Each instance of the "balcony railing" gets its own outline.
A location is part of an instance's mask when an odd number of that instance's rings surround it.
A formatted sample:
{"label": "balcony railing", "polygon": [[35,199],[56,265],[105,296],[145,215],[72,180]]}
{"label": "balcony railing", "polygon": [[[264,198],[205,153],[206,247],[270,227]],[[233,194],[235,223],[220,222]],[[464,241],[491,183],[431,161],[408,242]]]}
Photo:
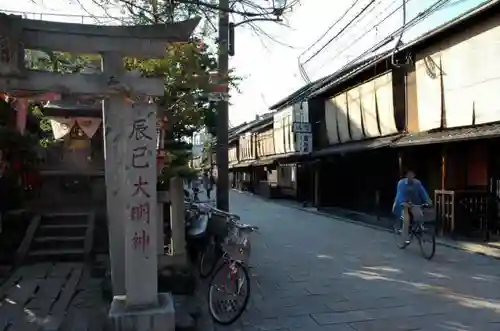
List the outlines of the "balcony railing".
{"label": "balcony railing", "polygon": [[436,217],[442,234],[448,234],[452,236],[479,237],[489,241],[490,229],[490,225],[493,221],[493,216],[494,200],[493,195],[486,190],[435,190],[436,212]]}

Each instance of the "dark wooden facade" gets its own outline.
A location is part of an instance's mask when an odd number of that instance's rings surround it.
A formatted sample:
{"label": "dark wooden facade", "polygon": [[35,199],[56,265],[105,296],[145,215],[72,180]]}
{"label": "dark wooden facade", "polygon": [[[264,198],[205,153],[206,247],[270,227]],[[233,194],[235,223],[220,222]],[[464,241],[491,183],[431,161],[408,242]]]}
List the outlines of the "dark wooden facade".
{"label": "dark wooden facade", "polygon": [[[267,171],[259,180],[278,187],[280,193],[318,207],[338,207],[372,213],[390,214],[397,184],[405,169],[412,168],[435,200],[440,232],[460,236],[477,236],[489,240],[500,234],[500,159],[497,152],[500,144],[500,101],[498,97],[500,86],[500,62],[494,61],[498,56],[496,45],[500,44],[500,3],[490,3],[472,11],[406,45],[391,59],[392,54],[383,54],[344,69],[339,72],[307,85],[271,108],[278,111],[307,100],[312,131],[313,153],[290,158],[281,146],[275,145],[275,155],[255,155],[254,169],[260,166]],[[272,158],[276,160],[275,164],[264,164],[257,161]],[[393,66],[393,61],[399,62],[400,66]]]}

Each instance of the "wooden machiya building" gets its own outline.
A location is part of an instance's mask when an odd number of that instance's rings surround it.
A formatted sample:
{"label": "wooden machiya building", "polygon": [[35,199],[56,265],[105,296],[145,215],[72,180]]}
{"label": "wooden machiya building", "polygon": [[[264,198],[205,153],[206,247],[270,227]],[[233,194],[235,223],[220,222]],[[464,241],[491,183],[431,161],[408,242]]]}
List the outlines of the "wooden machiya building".
{"label": "wooden machiya building", "polygon": [[266,114],[248,123],[239,126],[230,132],[228,152],[230,182],[233,188],[254,192],[257,190],[259,179],[252,166],[257,160],[257,134],[263,129],[272,125],[272,115]]}
{"label": "wooden machiya building", "polygon": [[[309,126],[307,103],[300,103],[265,115],[248,124],[236,132],[231,140],[232,143],[228,150],[231,170],[230,175],[234,187],[246,190],[268,197],[286,197],[296,199],[301,199],[301,192],[308,192],[302,188],[308,183],[300,180],[302,165],[299,161],[312,150],[312,138]],[[306,124],[306,131],[299,130]]]}
{"label": "wooden machiya building", "polygon": [[496,60],[500,55],[500,2],[492,1],[468,12],[451,22],[431,31],[400,49],[393,58],[391,53],[380,54],[308,85],[273,107],[278,108],[304,100],[308,101],[314,148],[308,164],[315,184],[312,200],[317,207],[337,207],[387,215],[391,211],[397,182],[407,168],[414,169],[435,201],[441,233],[488,238],[500,234],[500,155],[496,151],[500,146],[500,62]]}
{"label": "wooden machiya building", "polygon": [[500,56],[500,1],[492,1],[487,4],[469,12],[457,20],[430,33],[422,40],[409,47],[414,60],[406,75],[406,103],[408,116],[407,135],[394,143],[402,162],[412,164],[434,194],[443,231],[458,236],[472,236],[489,240],[500,237],[500,156],[498,152],[500,144],[500,65],[497,60]]}

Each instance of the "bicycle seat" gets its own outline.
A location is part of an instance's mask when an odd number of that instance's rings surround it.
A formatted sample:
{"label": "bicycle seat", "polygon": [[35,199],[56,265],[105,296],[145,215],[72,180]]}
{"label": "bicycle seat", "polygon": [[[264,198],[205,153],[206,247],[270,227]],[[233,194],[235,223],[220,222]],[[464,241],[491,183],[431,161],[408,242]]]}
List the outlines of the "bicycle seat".
{"label": "bicycle seat", "polygon": [[256,226],[251,225],[247,224],[239,223],[235,223],[235,225],[238,229],[242,230],[246,230],[257,231],[259,228]]}

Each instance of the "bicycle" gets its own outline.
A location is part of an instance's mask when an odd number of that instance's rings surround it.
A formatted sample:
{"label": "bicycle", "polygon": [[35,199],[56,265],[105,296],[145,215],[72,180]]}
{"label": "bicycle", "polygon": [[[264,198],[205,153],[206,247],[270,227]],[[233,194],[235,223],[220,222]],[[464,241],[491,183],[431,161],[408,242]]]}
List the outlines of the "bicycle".
{"label": "bicycle", "polygon": [[[432,226],[429,228],[427,225],[431,222],[419,221],[415,221],[413,215],[409,213],[410,217],[407,240],[405,241],[402,234],[402,225],[404,220],[401,218],[395,221],[393,228],[394,233],[397,246],[401,249],[405,249],[408,245],[409,246],[413,238],[413,237],[417,238],[419,243],[421,254],[428,260],[432,259],[435,253],[436,245],[436,236],[434,227]],[[404,207],[406,208],[411,207],[419,207],[423,209],[430,208],[430,205],[410,205],[406,204]],[[430,244],[430,250],[426,251],[424,245],[428,240]]]}
{"label": "bicycle", "polygon": [[[249,237],[250,233],[258,231],[258,227],[239,223],[240,222],[232,222],[231,227],[221,247],[223,253],[221,257],[222,263],[212,276],[208,288],[208,303],[210,315],[215,322],[222,325],[229,325],[233,323],[240,317],[247,307],[250,297],[250,278],[247,267],[247,263],[250,256],[250,241]],[[226,296],[223,300],[217,298],[218,293]],[[218,277],[222,277],[223,284],[217,283]],[[242,302],[238,306],[237,299],[242,296]],[[226,320],[222,314],[231,314]]]}
{"label": "bicycle", "polygon": [[[211,207],[209,211],[209,230],[210,234],[207,245],[205,246],[205,250],[201,253],[198,262],[198,266],[199,274],[202,279],[207,278],[212,274],[220,258],[223,254],[222,246],[226,235],[228,224],[233,224],[241,221],[238,215],[233,214]],[[219,224],[218,226],[214,225],[215,221],[214,216],[221,216],[225,221],[223,225]],[[222,226],[225,229],[221,229]]]}

